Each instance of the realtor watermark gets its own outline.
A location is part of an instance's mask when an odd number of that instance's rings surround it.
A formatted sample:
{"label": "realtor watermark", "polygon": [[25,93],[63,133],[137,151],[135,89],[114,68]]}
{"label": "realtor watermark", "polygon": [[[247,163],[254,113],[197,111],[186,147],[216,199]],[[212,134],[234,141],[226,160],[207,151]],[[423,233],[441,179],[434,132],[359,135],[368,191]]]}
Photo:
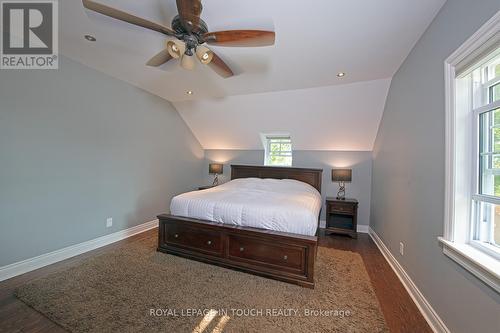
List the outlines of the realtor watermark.
{"label": "realtor watermark", "polygon": [[0,48],[0,69],[58,69],[58,4],[57,0],[17,1],[13,0],[7,1],[0,1],[1,37]]}
{"label": "realtor watermark", "polygon": [[336,317],[341,318],[353,316],[353,313],[348,309],[312,309],[306,308],[302,309],[290,308],[238,308],[216,309],[209,309],[187,308],[183,309],[167,308],[149,308],[149,315],[153,317],[202,317],[214,312],[218,315],[222,316],[237,317]]}

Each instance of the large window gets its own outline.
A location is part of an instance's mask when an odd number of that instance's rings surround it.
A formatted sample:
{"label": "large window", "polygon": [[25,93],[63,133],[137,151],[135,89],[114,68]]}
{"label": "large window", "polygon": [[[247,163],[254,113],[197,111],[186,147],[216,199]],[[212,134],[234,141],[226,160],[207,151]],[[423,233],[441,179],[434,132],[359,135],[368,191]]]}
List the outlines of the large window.
{"label": "large window", "polygon": [[469,73],[460,77],[459,79],[468,81],[472,92],[472,110],[474,117],[473,130],[477,130],[478,135],[474,137],[474,154],[477,161],[477,171],[473,176],[477,183],[474,187],[472,193],[473,206],[471,240],[472,244],[478,246],[482,249],[500,255],[500,110],[499,106],[500,96],[500,47],[479,64]]}
{"label": "large window", "polygon": [[446,122],[446,163],[444,236],[439,238],[442,244],[444,253],[500,293],[500,11],[495,16],[482,27],[451,55],[445,62]]}
{"label": "large window", "polygon": [[265,143],[265,159],[264,164],[270,166],[292,166],[292,144],[290,136],[266,136]]}

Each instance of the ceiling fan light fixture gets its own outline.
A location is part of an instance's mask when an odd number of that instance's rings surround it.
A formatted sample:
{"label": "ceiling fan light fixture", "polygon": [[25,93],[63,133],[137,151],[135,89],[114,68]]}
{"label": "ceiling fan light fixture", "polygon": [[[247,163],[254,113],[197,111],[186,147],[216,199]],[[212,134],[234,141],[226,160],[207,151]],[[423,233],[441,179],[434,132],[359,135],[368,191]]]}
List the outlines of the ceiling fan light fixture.
{"label": "ceiling fan light fixture", "polygon": [[184,54],[185,46],[183,43],[181,43],[174,41],[168,41],[167,44],[167,50],[170,55],[171,56],[176,59],[179,59]]}
{"label": "ceiling fan light fixture", "polygon": [[184,54],[181,59],[181,67],[187,70],[193,70],[195,67],[195,63],[196,63],[193,56],[189,56],[185,54]]}
{"label": "ceiling fan light fixture", "polygon": [[200,62],[205,65],[209,64],[212,61],[213,57],[213,53],[211,50],[204,46],[198,46],[196,50],[196,54]]}

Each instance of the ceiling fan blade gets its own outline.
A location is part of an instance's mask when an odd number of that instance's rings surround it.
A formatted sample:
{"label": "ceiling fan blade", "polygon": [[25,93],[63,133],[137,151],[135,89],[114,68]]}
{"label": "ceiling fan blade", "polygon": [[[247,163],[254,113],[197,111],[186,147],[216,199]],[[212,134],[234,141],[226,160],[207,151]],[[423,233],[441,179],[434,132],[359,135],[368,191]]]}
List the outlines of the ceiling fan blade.
{"label": "ceiling fan blade", "polygon": [[171,55],[169,54],[167,49],[165,49],[161,51],[149,60],[146,64],[148,66],[157,67],[162,65],[172,59]]}
{"label": "ceiling fan blade", "polygon": [[201,0],[176,0],[177,7],[180,19],[183,26],[188,32],[196,32],[199,30],[200,16],[202,11],[202,7]]}
{"label": "ceiling fan blade", "polygon": [[103,15],[111,17],[135,25],[155,31],[171,36],[175,35],[174,31],[160,24],[155,23],[120,10],[111,7],[89,0],[82,0],[83,6],[88,9],[99,13]]}
{"label": "ceiling fan blade", "polygon": [[204,40],[210,45],[223,46],[249,47],[266,46],[273,45],[275,41],[275,32],[268,31],[254,30],[227,30],[229,31],[209,32],[203,35]]}
{"label": "ceiling fan blade", "polygon": [[228,78],[234,75],[232,71],[223,60],[214,53],[213,52],[213,57],[210,63],[208,63],[208,66],[223,78]]}

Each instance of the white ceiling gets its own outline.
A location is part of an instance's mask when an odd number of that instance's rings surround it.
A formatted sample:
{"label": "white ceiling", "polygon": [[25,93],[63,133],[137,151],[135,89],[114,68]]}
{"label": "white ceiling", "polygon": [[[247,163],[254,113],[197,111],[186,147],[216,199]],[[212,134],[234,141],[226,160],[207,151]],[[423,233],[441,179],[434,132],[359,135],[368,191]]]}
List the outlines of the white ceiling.
{"label": "white ceiling", "polygon": [[325,87],[247,95],[240,95],[217,99],[174,102],[174,105],[205,149],[263,149],[258,133],[290,132],[294,150],[338,150],[371,151],[382,115],[391,79],[380,80],[359,82],[346,85],[337,85]]}
{"label": "white ceiling", "polygon": [[[392,77],[411,49],[446,0],[253,0],[202,0],[203,8],[202,16],[211,31],[234,29],[263,29],[276,31],[276,45],[268,47],[250,48],[212,47],[214,51],[225,60],[237,75],[228,79],[223,79],[201,63],[193,72],[181,68],[175,59],[161,68],[153,68],[143,65],[163,48],[166,40],[161,34],[125,23],[85,10],[80,0],[60,0],[60,50],[63,55],[173,102],[204,148],[237,147],[243,149],[254,148],[263,127],[257,125],[241,139],[229,134],[214,141],[206,132],[216,128],[223,132],[228,132],[249,117],[242,109],[268,119],[268,126],[273,130],[293,131],[284,127],[275,115],[280,113],[276,103],[285,96],[297,102],[285,108],[297,119],[301,119],[302,135],[297,132],[295,146],[307,149],[318,149],[336,147],[343,150],[370,150],[379,122],[371,123],[363,138],[349,134],[358,131],[348,131],[339,137],[324,134],[340,124],[363,122],[364,119],[379,120],[381,112],[380,98],[385,99],[384,81],[373,81]],[[168,26],[177,12],[174,0],[95,0],[100,2]],[[360,94],[357,86],[349,83],[367,81],[366,86],[375,87],[381,96],[370,96],[379,103],[355,110]],[[84,34],[93,34],[98,41],[92,44],[83,38]],[[231,120],[224,128],[219,128],[217,123],[221,118]],[[354,98],[353,104],[344,100],[338,90]],[[307,107],[317,100],[324,99],[320,108]],[[327,127],[320,117],[327,117],[335,125]],[[313,127],[307,120],[315,118],[321,127]],[[343,79],[338,79],[335,74],[340,71],[348,73]],[[234,103],[236,101],[253,105],[253,109]],[[273,107],[263,104],[269,100],[274,103]],[[193,95],[186,95],[187,90],[195,91]],[[202,118],[205,128],[198,122]],[[295,95],[304,97],[299,101]],[[196,100],[200,102],[179,103]],[[339,98],[332,99],[331,93]]]}
{"label": "white ceiling", "polygon": [[[203,0],[202,17],[212,31],[239,28],[272,29],[276,31],[276,45],[271,47],[245,48],[212,47],[239,74],[229,79],[223,79],[202,65],[192,72],[181,69],[176,61],[172,61],[162,69],[150,68],[143,64],[164,47],[165,38],[161,34],[96,14],[84,9],[80,0],[60,0],[61,14],[61,52],[66,56],[172,101],[316,87],[391,77],[445,0],[272,0]],[[169,26],[172,18],[177,14],[174,0],[96,0],[103,3]],[[97,43],[88,43],[82,36],[88,33],[95,35]],[[335,75],[339,71],[347,72],[348,76],[340,82]],[[186,90],[192,90],[196,93],[192,96],[186,95]]]}

